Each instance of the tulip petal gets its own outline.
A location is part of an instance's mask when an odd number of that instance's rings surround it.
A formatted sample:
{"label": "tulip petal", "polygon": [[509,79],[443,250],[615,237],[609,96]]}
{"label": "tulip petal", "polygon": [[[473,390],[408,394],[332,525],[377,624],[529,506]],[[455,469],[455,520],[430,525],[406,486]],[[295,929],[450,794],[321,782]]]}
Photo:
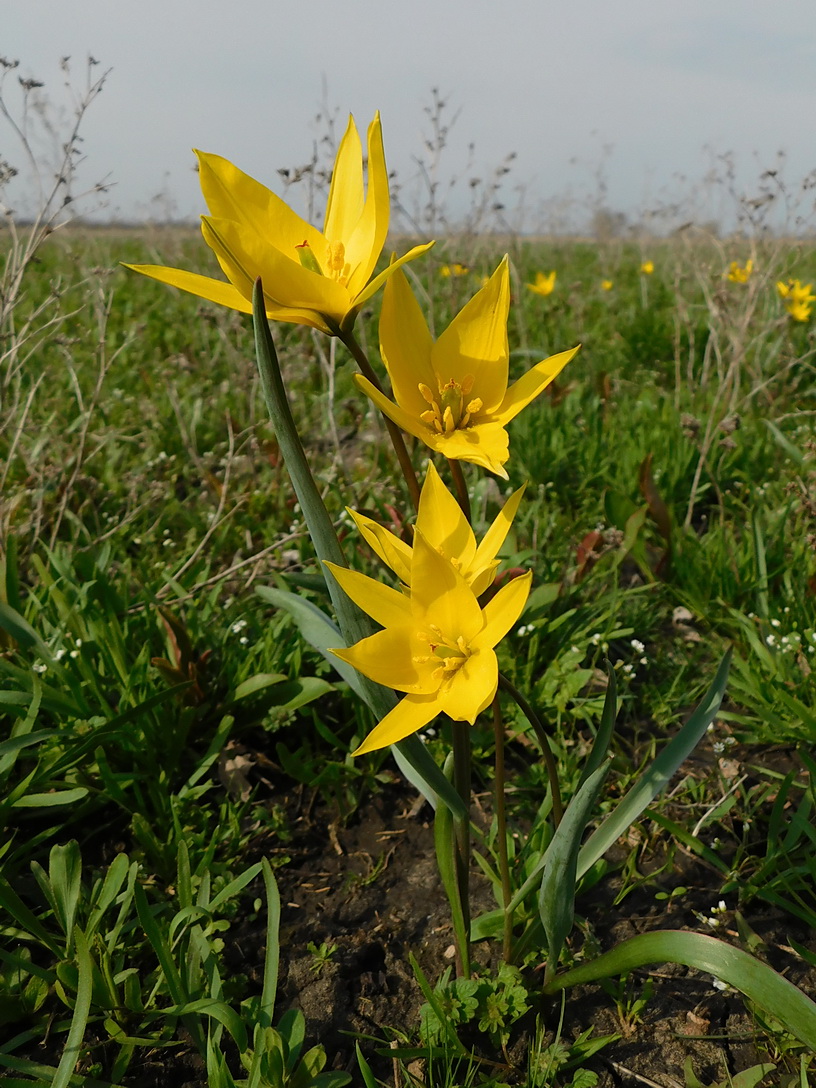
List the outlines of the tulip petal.
{"label": "tulip petal", "polygon": [[250,298],[255,280],[260,276],[263,281],[264,293],[283,307],[316,311],[340,321],[351,303],[346,289],[335,280],[311,271],[269,244],[262,236],[248,233],[232,220],[202,217],[202,232],[207,243],[215,254],[224,272],[242,293],[246,290]]}
{"label": "tulip petal", "polygon": [[504,424],[513,418],[549,385],[580,349],[579,345],[574,348],[554,355],[538,363],[526,373],[508,389],[501,406],[495,414]]}
{"label": "tulip petal", "polygon": [[362,293],[374,270],[387,238],[390,214],[390,201],[388,177],[384,153],[380,117],[378,112],[368,129],[367,182],[367,191],[364,205],[356,223],[343,238],[346,248],[346,258],[352,268],[348,285],[352,296]]}
{"label": "tulip petal", "polygon": [[326,242],[322,234],[313,226],[299,216],[277,195],[223,157],[196,151],[201,189],[212,218],[233,220],[248,234],[258,237],[267,245],[271,243],[297,262],[296,247],[307,241],[320,262],[325,257]]}
{"label": "tulip petal", "polygon": [[517,512],[522,497],[526,488],[526,483],[512,494],[481,540],[476,551],[474,566],[492,561],[498,554],[506,538]]}
{"label": "tulip petal", "polygon": [[506,256],[486,285],[475,294],[441,334],[432,351],[433,366],[440,382],[445,383],[452,379],[460,384],[467,378],[473,378],[473,396],[482,399],[484,413],[491,414],[502,402],[507,388],[509,350],[507,332],[510,296],[509,272]]}
{"label": "tulip petal", "polygon": [[380,722],[352,754],[356,756],[394,744],[420,729],[434,719],[438,713],[438,702],[435,695],[406,695]]}
{"label": "tulip petal", "polygon": [[432,462],[429,463],[425,482],[421,492],[416,525],[433,547],[449,560],[455,559],[461,573],[466,574],[476,554],[476,543],[474,534],[457,501],[444,485]]}
{"label": "tulip petal", "polygon": [[514,578],[500,589],[486,605],[483,611],[484,627],[474,641],[474,645],[481,647],[495,647],[514,625],[520,617],[528,598],[532,579],[532,572],[528,571],[524,575]]}
{"label": "tulip petal", "polygon": [[124,267],[212,302],[245,313],[252,313],[252,305],[232,283],[228,283],[183,270],[157,265],[137,265],[125,264]]}
{"label": "tulip petal", "polygon": [[355,296],[354,303],[356,311],[379,291],[380,287],[388,280],[395,271],[405,264],[423,254],[436,243],[431,241],[414,247],[401,257],[393,259],[387,268],[374,277],[365,289]]}
{"label": "tulip petal", "polygon": [[427,659],[428,647],[417,639],[414,625],[387,628],[356,643],[351,647],[330,650],[334,655],[351,665],[368,678],[387,687],[414,694],[430,694],[438,691],[439,681],[433,677],[433,669],[423,664]]}
{"label": "tulip petal", "polygon": [[383,627],[403,625],[411,622],[412,612],[408,599],[400,592],[378,581],[360,573],[329,562],[323,563],[349,598],[359,607]]}
{"label": "tulip petal", "polygon": [[436,376],[431,363],[433,342],[426,320],[404,273],[399,270],[388,279],[384,290],[379,325],[379,334],[381,351],[391,381],[395,399],[400,406],[418,416],[430,407],[419,392],[420,383],[427,385],[434,395],[438,394]]}
{"label": "tulip petal", "polygon": [[367,517],[347,508],[348,512],[354,521],[361,534],[382,561],[392,569],[405,585],[410,581],[411,547],[394,534]]}
{"label": "tulip petal", "polygon": [[477,425],[455,430],[448,434],[435,434],[428,432],[419,435],[426,443],[449,459],[463,460],[480,465],[507,480],[507,474],[503,466],[509,456],[509,437],[501,422],[489,421]]}
{"label": "tulip petal", "polygon": [[405,410],[399,404],[395,404],[362,375],[354,374],[353,379],[358,388],[364,392],[374,403],[380,411],[408,433],[430,444],[430,434],[428,426],[417,415]]}
{"label": "tulip petal", "polygon": [[[360,218],[364,205],[362,146],[353,117],[349,116],[347,127],[338,149],[332,173],[324,224],[324,236],[330,242],[347,242]],[[347,248],[346,259],[350,259]]]}
{"label": "tulip petal", "polygon": [[477,716],[489,705],[496,693],[498,685],[498,664],[496,655],[492,648],[486,648],[472,653],[439,696],[439,709],[458,721],[466,721],[473,725]]}
{"label": "tulip petal", "polygon": [[478,601],[469,585],[448,559],[442,556],[417,528],[415,534],[412,555],[411,578],[411,604],[416,623],[426,628],[432,625],[440,630],[453,647],[461,635],[468,644],[483,627],[483,617]]}

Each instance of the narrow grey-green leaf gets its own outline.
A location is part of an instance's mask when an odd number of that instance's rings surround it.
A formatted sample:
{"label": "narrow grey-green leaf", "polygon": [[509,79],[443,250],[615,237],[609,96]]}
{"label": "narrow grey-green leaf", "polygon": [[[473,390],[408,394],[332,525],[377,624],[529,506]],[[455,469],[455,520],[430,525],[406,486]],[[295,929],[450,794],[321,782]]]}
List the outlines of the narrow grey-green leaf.
{"label": "narrow grey-green leaf", "polygon": [[816,1052],[816,1004],[799,989],[767,965],[744,951],[710,936],[684,931],[665,930],[641,934],[623,942],[613,949],[597,958],[554,977],[545,989],[551,993],[604,978],[620,976],[640,967],[655,963],[679,963],[707,973],[739,990],[778,1021],[812,1051]]}
{"label": "narrow grey-green leaf", "polygon": [[713,681],[701,702],[678,733],[638,779],[620,803],[592,835],[581,850],[578,861],[577,876],[582,876],[631,825],[665,786],[702,737],[718,712],[725,693],[731,657],[730,649],[721,662]]}
{"label": "narrow grey-green leaf", "polygon": [[595,769],[572,798],[546,852],[547,863],[544,870],[538,900],[539,914],[548,940],[548,958],[546,976],[550,975],[556,968],[564,942],[573,924],[577,861],[581,840],[609,767],[608,762]]}

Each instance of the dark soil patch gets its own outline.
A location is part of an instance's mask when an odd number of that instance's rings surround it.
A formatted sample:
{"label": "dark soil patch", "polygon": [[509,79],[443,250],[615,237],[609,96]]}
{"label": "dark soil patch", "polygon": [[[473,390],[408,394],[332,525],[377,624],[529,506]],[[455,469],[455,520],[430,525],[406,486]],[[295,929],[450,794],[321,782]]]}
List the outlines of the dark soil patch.
{"label": "dark soil patch", "polygon": [[[347,1069],[358,1082],[354,1035],[386,1039],[416,1030],[423,998],[408,961],[411,952],[432,983],[453,960],[453,939],[447,904],[436,869],[431,810],[399,786],[387,788],[359,810],[359,818],[346,827],[333,827],[328,813],[318,805],[294,823],[294,840],[286,847],[292,862],[277,873],[283,907],[281,939],[282,966],[277,1010],[293,1006],[303,1010],[311,1039],[324,1045],[329,1056],[328,1068]],[[597,1035],[618,1032],[621,1036],[590,1063],[604,1086],[645,1083],[682,1087],[684,1061],[691,1057],[698,1078],[719,1081],[770,1057],[740,994],[715,988],[713,977],[673,964],[636,972],[635,991],[649,978],[654,991],[638,1024],[622,1023],[609,996],[598,986],[580,988],[567,994],[563,1032],[570,1040],[591,1026]],[[626,938],[653,929],[692,929],[740,943],[729,913],[715,932],[700,921],[719,900],[719,878],[692,856],[679,851],[660,881],[669,890],[681,883],[689,888],[681,901],[656,901],[655,885],[637,890],[614,906],[621,881],[612,875],[577,901],[577,912],[588,919],[590,939],[603,950]],[[814,935],[793,918],[754,900],[747,921],[766,944],[765,959],[809,993],[814,993],[816,978],[789,949],[789,937],[815,948]],[[475,915],[496,906],[488,881],[476,869],[472,874]],[[390,1082],[390,1062],[377,1058],[375,1044],[368,1042],[362,1048],[378,1074]],[[504,1075],[508,1081],[524,1084],[527,1062],[523,1041],[514,1051],[521,1068]],[[256,963],[262,962],[257,932],[249,930],[238,935],[243,955],[257,946]],[[544,1020],[556,1030],[562,1009],[558,1000],[543,1004]],[[331,957],[320,967],[308,944],[333,946]],[[484,942],[474,949],[475,961],[485,963],[494,950]]]}

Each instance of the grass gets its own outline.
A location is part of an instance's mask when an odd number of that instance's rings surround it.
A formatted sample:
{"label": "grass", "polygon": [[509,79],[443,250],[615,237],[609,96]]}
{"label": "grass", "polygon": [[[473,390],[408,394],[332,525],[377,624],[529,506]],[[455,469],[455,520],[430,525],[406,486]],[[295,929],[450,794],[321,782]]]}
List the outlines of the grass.
{"label": "grass", "polygon": [[[240,912],[274,913],[271,879],[252,900],[263,874],[247,857],[260,829],[283,861],[288,842],[285,818],[258,802],[254,773],[233,760],[244,740],[262,737],[281,777],[329,797],[339,820],[351,820],[382,787],[388,757],[346,758],[369,724],[343,683],[253,589],[288,575],[322,601],[308,539],[261,403],[248,322],[121,270],[118,261],[150,261],[208,270],[207,252],[192,231],[71,229],[50,237],[26,271],[17,306],[0,331],[0,556],[0,828],[0,1017],[10,1041],[0,1046],[0,1065],[21,1084],[125,1084],[149,1048],[197,1053],[208,1084],[229,1084],[238,1051],[269,1063],[299,1061],[298,1024],[288,1020],[276,1059],[269,997],[225,965],[223,948]],[[747,914],[759,900],[812,927],[816,918],[813,828],[816,698],[810,679],[816,642],[812,331],[788,319],[774,288],[776,279],[816,275],[813,254],[771,239],[751,248],[757,271],[745,286],[724,280],[729,261],[749,254],[745,245],[684,236],[649,244],[655,274],[641,275],[642,248],[633,244],[513,241],[512,368],[581,342],[584,348],[554,388],[511,426],[510,483],[473,477],[476,521],[489,524],[503,495],[526,479],[531,483],[505,552],[509,566],[531,566],[536,587],[519,628],[502,650],[502,667],[546,714],[568,789],[600,721],[604,658],[615,668],[623,697],[608,797],[618,796],[701,696],[727,646],[735,647],[729,698],[715,726],[710,774],[687,773],[642,819],[623,865],[622,899],[635,887],[665,896],[658,871],[640,872],[639,861],[663,835],[708,865],[712,906],[723,895]],[[346,504],[384,517],[399,505],[382,425],[356,392],[342,347],[291,326],[274,331],[298,421],[332,515],[347,535]],[[483,239],[442,244],[423,265],[412,266],[439,331],[502,255]],[[534,766],[517,779],[519,828],[547,785]],[[557,286],[546,299],[525,290],[536,271],[555,269]],[[47,1039],[54,1062],[34,1060],[30,1047]],[[457,260],[470,274],[443,278],[438,268]],[[375,312],[358,322],[374,347]],[[476,746],[492,747],[487,726],[476,729]],[[811,966],[815,953],[801,944],[794,949]]]}

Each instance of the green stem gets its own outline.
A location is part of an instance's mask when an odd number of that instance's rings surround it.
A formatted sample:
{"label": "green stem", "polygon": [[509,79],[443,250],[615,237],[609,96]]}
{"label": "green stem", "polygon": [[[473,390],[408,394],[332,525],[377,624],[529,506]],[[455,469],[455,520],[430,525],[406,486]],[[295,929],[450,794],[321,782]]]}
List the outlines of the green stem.
{"label": "green stem", "polygon": [[448,459],[448,463],[457,492],[457,498],[461,509],[469,524],[472,524],[472,518],[470,501],[468,492],[461,463],[457,460]]}
{"label": "green stem", "polygon": [[505,783],[504,740],[504,732],[499,698],[497,693],[493,701],[493,721],[495,749],[494,808],[496,818],[499,855],[499,866],[502,888],[502,903],[504,911],[503,958],[506,963],[510,963],[512,942],[513,916],[510,906],[512,896],[507,843]]}
{"label": "green stem", "polygon": [[552,795],[553,817],[556,828],[560,824],[563,814],[563,807],[558,777],[557,767],[546,732],[538,716],[531,705],[526,699],[504,675],[499,674],[499,685],[517,704],[534,729],[543,753]]}
{"label": "green stem", "polygon": [[465,947],[457,950],[459,972],[462,977],[469,978],[471,973],[469,944],[470,922],[469,876],[470,862],[470,819],[469,815],[471,790],[471,726],[466,722],[452,721],[452,728],[454,768],[453,772],[454,786],[466,809],[465,816],[454,816],[454,828],[456,851],[456,870],[462,910],[464,917]]}
{"label": "green stem", "polygon": [[[401,431],[393,421],[383,414],[384,421],[402,473],[408,487],[414,508],[418,509],[420,494],[420,487]],[[338,328],[337,335],[355,359],[361,372],[378,391],[384,392],[380,383],[361,346],[355,337],[352,330],[344,331]]]}

